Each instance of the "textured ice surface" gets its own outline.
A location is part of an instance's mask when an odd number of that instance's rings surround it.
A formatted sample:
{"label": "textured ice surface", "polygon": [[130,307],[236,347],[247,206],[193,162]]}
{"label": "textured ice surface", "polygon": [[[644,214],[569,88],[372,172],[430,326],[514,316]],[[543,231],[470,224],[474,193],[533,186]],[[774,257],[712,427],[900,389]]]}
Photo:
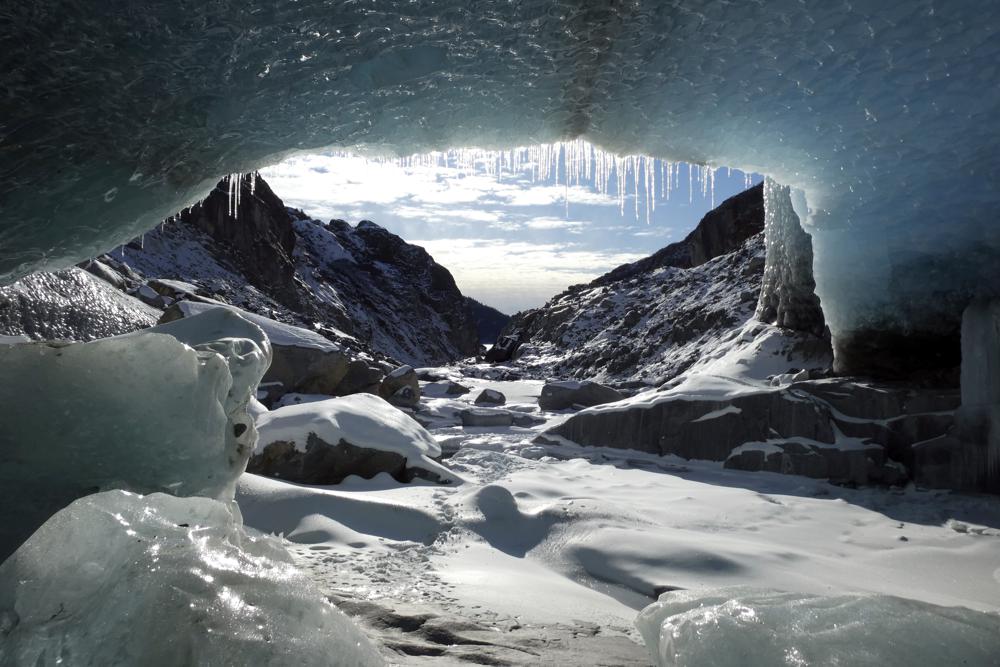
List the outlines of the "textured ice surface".
{"label": "textured ice surface", "polygon": [[857,595],[821,596],[742,588],[668,592],[660,601],[644,609],[636,622],[657,664],[666,667],[700,666],[729,667],[836,665],[886,665],[929,666],[950,664],[995,665],[1000,654],[1000,615],[974,611],[959,607],[945,607],[886,595]]}
{"label": "textured ice surface", "polygon": [[653,155],[763,173],[804,193],[803,226],[814,233],[818,292],[834,332],[868,325],[952,329],[969,292],[996,290],[1000,241],[993,219],[1000,197],[998,164],[1000,5],[980,0],[939,0],[830,2],[791,0],[747,4],[710,0],[597,4],[558,2],[331,3],[318,1],[163,3],[145,1],[109,7],[95,1],[7,2],[0,54],[5,80],[0,276],[10,277],[95,255],[126,241],[206,194],[221,176],[275,162],[288,153],[332,146],[379,154],[400,154],[456,146],[504,147],[582,136],[610,151]]}
{"label": "textured ice surface", "polygon": [[383,663],[359,629],[328,602],[304,575],[295,569],[287,552],[272,538],[245,534],[238,514],[225,503],[203,498],[178,498],[163,494],[140,496],[119,490],[84,497],[52,517],[0,567],[0,664],[7,666],[30,665],[377,665]]}
{"label": "textured ice surface", "polygon": [[11,335],[26,335],[34,339],[89,340],[123,334],[154,325],[159,318],[160,312],[80,269],[74,268],[51,273],[36,273],[8,286],[0,287],[0,332]]}
{"label": "textured ice surface", "polygon": [[0,558],[8,554],[53,513],[76,498],[103,489],[124,488],[140,492],[164,491],[181,496],[197,495],[231,500],[235,481],[244,469],[257,434],[245,408],[270,361],[270,347],[261,329],[226,309],[215,310],[130,335],[66,345],[39,343],[0,346],[0,367],[4,372],[4,382],[0,383],[0,448],[6,461],[0,468]]}
{"label": "textured ice surface", "polygon": [[768,177],[764,183],[766,256],[765,270],[756,315],[762,321],[797,330],[821,334],[825,324],[819,301],[814,292],[813,259],[811,240],[802,229],[788,188],[779,185]]}

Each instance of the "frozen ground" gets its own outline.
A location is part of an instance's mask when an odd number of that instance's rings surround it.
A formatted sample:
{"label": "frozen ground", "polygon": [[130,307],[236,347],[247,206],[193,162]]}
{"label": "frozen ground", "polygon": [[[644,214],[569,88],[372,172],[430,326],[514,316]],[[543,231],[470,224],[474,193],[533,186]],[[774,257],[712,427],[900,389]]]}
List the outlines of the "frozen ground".
{"label": "frozen ground", "polygon": [[[563,416],[537,412],[538,381],[502,382],[456,376],[454,369],[439,369],[473,390],[464,396],[424,399],[439,418],[429,427],[451,456],[443,462],[465,481],[454,486],[401,485],[387,477],[365,481],[352,478],[337,487],[305,487],[249,475],[242,477],[237,498],[248,526],[284,535],[298,563],[344,610],[358,618],[392,663],[613,665],[650,663],[633,623],[638,612],[664,591],[739,586],[827,595],[872,592],[984,611],[1000,611],[1000,504],[993,498],[917,490],[847,489],[803,477],[723,470],[721,464],[664,459],[634,452],[531,443],[536,433]],[[547,423],[532,427],[460,428],[448,417],[470,404],[483,387],[497,388],[508,396],[507,409],[535,414]]]}

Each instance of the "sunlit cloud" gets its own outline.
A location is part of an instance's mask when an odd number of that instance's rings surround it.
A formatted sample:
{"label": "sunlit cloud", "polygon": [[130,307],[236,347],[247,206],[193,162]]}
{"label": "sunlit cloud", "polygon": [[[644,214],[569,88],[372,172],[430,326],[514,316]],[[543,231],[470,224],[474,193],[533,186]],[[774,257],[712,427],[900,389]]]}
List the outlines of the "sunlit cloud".
{"label": "sunlit cloud", "polygon": [[526,304],[538,304],[573,284],[585,283],[619,265],[642,258],[646,254],[588,249],[572,244],[562,243],[538,244],[493,238],[474,239],[417,239],[412,242],[425,248],[439,264],[449,268],[464,293],[509,313],[524,309]]}

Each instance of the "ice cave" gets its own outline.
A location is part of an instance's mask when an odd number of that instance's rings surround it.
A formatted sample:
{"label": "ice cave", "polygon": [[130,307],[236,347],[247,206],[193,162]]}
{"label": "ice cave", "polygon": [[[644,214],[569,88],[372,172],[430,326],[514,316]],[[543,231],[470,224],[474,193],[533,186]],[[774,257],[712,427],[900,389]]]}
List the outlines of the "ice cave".
{"label": "ice cave", "polygon": [[[986,0],[673,0],[418,2],[216,0],[212,2],[9,0],[0,14],[0,428],[0,515],[0,664],[528,664],[629,665],[995,664],[1000,654],[1000,197],[1000,5]],[[480,349],[462,314],[440,303],[458,290],[449,271],[374,223],[321,222],[285,206],[257,173],[288,158],[326,150],[386,159],[457,149],[500,153],[538,144],[603,160],[632,156],[763,174],[765,182],[713,210],[729,245],[703,229],[681,259],[659,253],[565,292],[537,312],[517,315],[525,351],[516,369],[494,350],[456,370]],[[385,279],[360,276],[388,266],[415,273],[362,315],[348,301]],[[209,278],[248,297],[205,287],[210,252],[224,241],[237,249]],[[434,325],[395,335],[403,307]],[[549,353],[561,344],[580,347],[555,366]],[[593,328],[603,316],[619,344]],[[755,215],[759,230],[732,231]]]}

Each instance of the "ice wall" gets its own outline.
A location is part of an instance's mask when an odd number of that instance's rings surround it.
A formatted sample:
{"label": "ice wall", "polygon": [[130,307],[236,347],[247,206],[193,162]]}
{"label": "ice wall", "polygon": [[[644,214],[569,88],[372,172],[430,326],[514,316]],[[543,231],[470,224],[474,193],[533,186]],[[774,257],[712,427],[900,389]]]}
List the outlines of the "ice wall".
{"label": "ice wall", "polygon": [[218,309],[137,333],[85,343],[62,344],[48,343],[0,344],[0,364],[4,380],[0,385],[0,450],[5,458],[0,470],[0,559],[6,557],[44,521],[75,498],[106,489],[121,488],[144,493],[162,491],[181,496],[202,496],[224,500],[233,499],[235,481],[244,469],[256,439],[256,430],[245,408],[270,361],[270,345],[260,328],[226,309]]}
{"label": "ice wall", "polygon": [[963,314],[962,332],[961,392],[962,404],[957,416],[959,437],[966,442],[985,447],[986,475],[988,483],[996,490],[1000,490],[1000,300],[983,300],[974,301]]}
{"label": "ice wall", "polygon": [[[291,152],[334,146],[376,154],[399,154],[458,146],[508,147],[582,135],[609,150],[760,171],[804,194],[803,226],[813,237],[817,290],[834,337],[871,340],[868,331],[924,335],[929,342],[910,356],[918,362],[941,336],[956,345],[960,313],[972,295],[995,292],[1000,278],[1000,234],[993,220],[1000,198],[1000,167],[995,157],[1000,139],[1000,4],[983,0],[782,0],[736,3],[719,0],[639,0],[612,4],[529,1],[347,3],[306,0],[132,1],[10,0],[0,32],[0,67],[5,73],[1,110],[0,280],[91,256],[123,242],[207,193],[223,174],[262,167]],[[887,336],[864,359],[874,359],[900,339]],[[857,347],[844,345],[842,360]]]}
{"label": "ice wall", "polygon": [[238,514],[224,503],[204,498],[177,498],[159,493],[145,497],[113,490],[80,499],[51,518],[15,554],[0,565],[0,665],[100,665],[104,666],[243,665],[363,666],[384,664],[363,633],[316,590],[275,538],[244,533]]}
{"label": "ice wall", "polygon": [[815,292],[811,238],[803,230],[794,208],[789,187],[780,185],[766,177],[764,185],[766,263],[756,316],[761,321],[797,330],[822,335],[825,324],[820,304]]}

